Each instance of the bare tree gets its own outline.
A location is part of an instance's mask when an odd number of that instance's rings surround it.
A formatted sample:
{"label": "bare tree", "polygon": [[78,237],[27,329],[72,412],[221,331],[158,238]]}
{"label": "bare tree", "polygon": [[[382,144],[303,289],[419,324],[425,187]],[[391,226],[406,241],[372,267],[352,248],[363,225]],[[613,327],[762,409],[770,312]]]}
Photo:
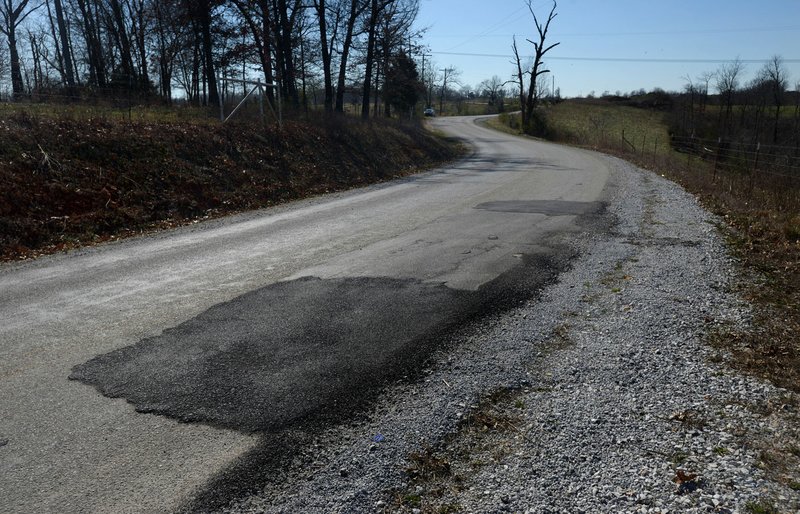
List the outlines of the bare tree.
{"label": "bare tree", "polygon": [[[47,0],[45,3],[51,28],[53,40],[55,43],[56,57],[58,64],[58,69],[61,75],[63,83],[69,88],[75,87],[75,75],[71,52],[69,35],[62,0]],[[55,21],[53,18],[53,11],[55,11]]]}
{"label": "bare tree", "polygon": [[445,101],[448,89],[448,82],[454,81],[454,79],[460,75],[460,71],[452,67],[439,70],[442,74],[442,82],[440,90],[439,101],[439,112],[442,113],[444,112],[444,101]]}
{"label": "bare tree", "polygon": [[17,30],[21,23],[33,12],[44,5],[43,3],[36,3],[32,4],[29,0],[0,0],[0,31],[6,36],[8,41],[13,95],[15,99],[22,95],[24,87],[21,70],[21,65],[17,37]]}
{"label": "bare tree", "polygon": [[537,104],[543,99],[551,95],[550,80],[546,75],[550,72],[547,72],[540,75],[540,80],[537,80],[536,91],[534,97]]}
{"label": "bare tree", "polygon": [[699,90],[701,104],[700,108],[702,112],[705,112],[708,101],[709,85],[712,80],[713,80],[714,76],[714,72],[704,72],[697,78],[697,82]]}
{"label": "bare tree", "polygon": [[505,84],[500,77],[495,75],[488,79],[482,81],[478,86],[480,94],[487,97],[490,105],[494,106],[498,100],[499,94]]}
{"label": "bare tree", "polygon": [[[733,61],[722,65],[715,75],[715,84],[722,101],[723,108],[721,111],[721,122],[724,135],[727,135],[730,130],[730,124],[736,91],[739,87],[742,73],[745,68],[739,57]],[[724,119],[722,116],[724,112]]]}
{"label": "bare tree", "polygon": [[150,16],[154,19],[152,36],[154,48],[150,50],[155,58],[159,80],[159,85],[158,89],[162,97],[169,103],[172,99],[172,83],[179,54],[188,46],[191,36],[191,31],[181,19],[182,11],[178,0],[159,0],[152,3]]}
{"label": "bare tree", "polygon": [[776,54],[764,67],[761,72],[761,77],[766,83],[769,89],[775,109],[775,114],[773,132],[773,143],[777,144],[778,140],[781,109],[783,105],[786,90],[788,86],[788,74],[783,63],[783,59]]}
{"label": "bare tree", "polygon": [[[687,82],[684,86],[684,90],[689,96],[689,106],[688,110],[689,122],[692,132],[694,132],[695,122],[695,104],[698,93],[699,86],[695,84],[691,76],[687,74],[682,78]],[[684,105],[684,128],[686,123],[686,109]]]}
{"label": "bare tree", "polygon": [[273,12],[273,28],[275,40],[275,48],[276,62],[279,72],[279,79],[282,95],[290,101],[292,106],[299,107],[299,97],[296,82],[297,73],[294,52],[294,46],[297,40],[295,36],[298,28],[301,17],[304,13],[306,6],[301,0],[271,0]]}
{"label": "bare tree", "polygon": [[79,29],[82,33],[84,42],[85,62],[88,67],[89,85],[103,88],[107,85],[106,61],[103,50],[103,35],[100,27],[98,9],[94,0],[72,0],[76,18],[78,19]]}
{"label": "bare tree", "polygon": [[220,99],[218,90],[213,51],[214,47],[212,35],[212,12],[216,6],[217,0],[186,0],[191,17],[197,24],[202,51],[203,61],[204,76],[208,91],[207,102],[211,105],[220,105]]}
{"label": "bare tree", "polygon": [[527,4],[534,21],[539,37],[537,41],[528,39],[529,42],[534,45],[535,51],[533,66],[530,72],[529,86],[528,88],[523,120],[527,130],[534,129],[530,125],[533,119],[535,109],[539,100],[538,95],[537,81],[540,76],[551,71],[543,68],[543,59],[545,54],[560,44],[559,42],[547,46],[546,41],[547,34],[551,23],[557,15],[556,11],[557,3],[555,0],[546,21],[542,24],[537,17],[532,4],[532,0],[528,0]]}
{"label": "bare tree", "polygon": [[527,111],[526,106],[526,97],[525,90],[524,73],[521,59],[516,41],[516,37],[513,38],[512,48],[514,53],[516,69],[516,76],[515,76],[519,91],[519,102],[523,125],[525,127],[526,115]]}
{"label": "bare tree", "polygon": [[[270,7],[269,0],[230,0],[237,9],[249,32],[257,53],[266,83],[274,84],[273,64],[274,65],[273,53],[275,49],[272,27],[272,12]],[[267,94],[271,103],[274,99],[273,88],[268,88]]]}
{"label": "bare tree", "polygon": [[370,114],[370,104],[372,89],[373,70],[375,63],[378,29],[381,14],[386,7],[396,0],[370,0],[368,11],[367,26],[367,43],[365,63],[365,77],[363,86],[361,115],[363,119],[368,119]]}
{"label": "bare tree", "polygon": [[[381,92],[391,62],[403,50],[409,57],[414,51],[412,26],[418,10],[419,0],[0,0],[0,32],[8,43],[10,71],[5,73],[17,97],[24,92],[27,84],[35,89],[60,87],[71,90],[82,84],[89,87],[81,94],[114,95],[127,88],[150,91],[151,87],[169,102],[175,86],[182,89],[191,103],[217,104],[239,74],[246,78],[252,68],[261,67],[267,82],[278,85],[283,97],[299,107],[298,87],[302,80],[304,98],[324,94],[326,110],[344,111],[345,92],[361,90],[364,114],[369,115],[371,101],[388,100]],[[41,6],[44,12],[35,25],[29,15]],[[319,92],[305,88],[311,83],[323,85]]]}
{"label": "bare tree", "polygon": [[339,70],[336,89],[336,93],[335,110],[340,113],[344,112],[344,98],[348,61],[353,41],[356,34],[356,23],[358,19],[365,11],[370,4],[367,0],[348,0],[348,15],[345,23],[343,40],[339,58]]}
{"label": "bare tree", "polygon": [[794,92],[795,103],[794,122],[794,131],[795,151],[795,155],[798,156],[798,149],[800,149],[800,80],[795,83]]}
{"label": "bare tree", "polygon": [[332,76],[332,67],[331,63],[333,47],[336,43],[340,21],[342,14],[339,3],[335,0],[326,3],[326,0],[313,0],[313,5],[316,15],[319,28],[320,44],[324,82],[324,104],[326,112],[332,112],[334,105],[334,96]]}
{"label": "bare tree", "polygon": [[0,46],[0,76],[8,73],[9,67],[8,50],[5,46]]}

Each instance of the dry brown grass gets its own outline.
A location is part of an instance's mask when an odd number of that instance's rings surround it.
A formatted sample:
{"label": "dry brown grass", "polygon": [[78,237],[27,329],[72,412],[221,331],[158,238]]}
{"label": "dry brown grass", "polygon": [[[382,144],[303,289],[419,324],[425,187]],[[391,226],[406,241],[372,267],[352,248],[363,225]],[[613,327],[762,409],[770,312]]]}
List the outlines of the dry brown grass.
{"label": "dry brown grass", "polygon": [[422,126],[377,120],[367,123],[344,117],[288,121],[281,127],[242,120],[223,125],[217,121],[143,120],[123,121],[115,118],[41,113],[25,108],[15,111],[0,111],[0,246],[0,259],[12,260],[48,253],[202,219],[271,205],[312,195],[360,186],[408,174],[456,157],[459,153],[457,146],[425,130]]}
{"label": "dry brown grass", "polygon": [[748,279],[740,285],[742,295],[752,303],[755,325],[749,329],[728,329],[711,335],[712,343],[730,354],[729,365],[768,379],[780,386],[800,393],[800,177],[788,178],[762,173],[754,181],[748,173],[715,165],[713,161],[677,152],[669,144],[668,126],[665,113],[625,106],[567,101],[549,108],[547,117],[554,140],[594,149],[619,156],[674,180],[699,197],[706,207],[721,216],[726,222],[721,228]]}

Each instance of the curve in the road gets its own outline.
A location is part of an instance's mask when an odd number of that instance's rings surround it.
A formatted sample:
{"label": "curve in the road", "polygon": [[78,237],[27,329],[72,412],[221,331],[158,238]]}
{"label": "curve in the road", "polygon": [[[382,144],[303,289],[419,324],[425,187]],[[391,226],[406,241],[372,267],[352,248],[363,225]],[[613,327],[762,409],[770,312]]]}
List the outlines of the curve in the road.
{"label": "curve in the road", "polygon": [[610,171],[590,153],[494,133],[468,119],[434,120],[440,129],[463,138],[475,149],[471,156],[446,168],[391,183],[157,235],[20,265],[0,267],[0,405],[0,473],[0,494],[9,512],[48,511],[165,511],[184,505],[205,508],[262,482],[264,471],[303,442],[290,427],[347,419],[369,400],[377,399],[381,385],[413,372],[462,325],[530,297],[567,265],[569,252],[551,240],[559,234],[605,228],[602,199]]}

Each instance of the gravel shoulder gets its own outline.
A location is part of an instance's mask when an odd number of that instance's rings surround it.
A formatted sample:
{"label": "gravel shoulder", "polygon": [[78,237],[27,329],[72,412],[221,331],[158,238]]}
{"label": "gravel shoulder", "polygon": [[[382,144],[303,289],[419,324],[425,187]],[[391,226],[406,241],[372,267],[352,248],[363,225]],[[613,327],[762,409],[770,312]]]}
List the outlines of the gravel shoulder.
{"label": "gravel shoulder", "polygon": [[[263,490],[228,507],[229,512],[757,512],[756,508],[774,507],[779,513],[800,511],[800,493],[789,469],[781,482],[767,478],[769,445],[797,449],[798,401],[791,393],[724,367],[716,351],[704,344],[704,334],[718,326],[749,323],[748,306],[732,293],[737,272],[715,227],[717,220],[676,184],[608,156],[615,175],[607,192],[608,209],[602,219],[587,219],[582,230],[547,243],[571,247],[576,255],[567,271],[535,300],[457,333],[448,348],[435,355],[423,375],[388,388],[371,412],[351,423],[322,432],[289,434],[304,448],[288,458]],[[610,231],[594,227],[614,222]]]}

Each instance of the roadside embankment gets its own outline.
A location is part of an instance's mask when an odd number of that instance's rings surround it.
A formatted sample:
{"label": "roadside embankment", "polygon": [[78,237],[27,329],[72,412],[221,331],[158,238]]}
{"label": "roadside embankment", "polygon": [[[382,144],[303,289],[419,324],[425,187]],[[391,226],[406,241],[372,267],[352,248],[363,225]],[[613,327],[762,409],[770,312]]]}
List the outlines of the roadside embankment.
{"label": "roadside embankment", "polygon": [[366,122],[345,117],[284,123],[283,128],[243,122],[224,125],[211,121],[124,121],[63,115],[51,116],[20,111],[0,121],[0,258],[7,260],[31,257],[166,227],[386,180],[440,164],[459,155],[459,147],[416,124],[377,120]]}

